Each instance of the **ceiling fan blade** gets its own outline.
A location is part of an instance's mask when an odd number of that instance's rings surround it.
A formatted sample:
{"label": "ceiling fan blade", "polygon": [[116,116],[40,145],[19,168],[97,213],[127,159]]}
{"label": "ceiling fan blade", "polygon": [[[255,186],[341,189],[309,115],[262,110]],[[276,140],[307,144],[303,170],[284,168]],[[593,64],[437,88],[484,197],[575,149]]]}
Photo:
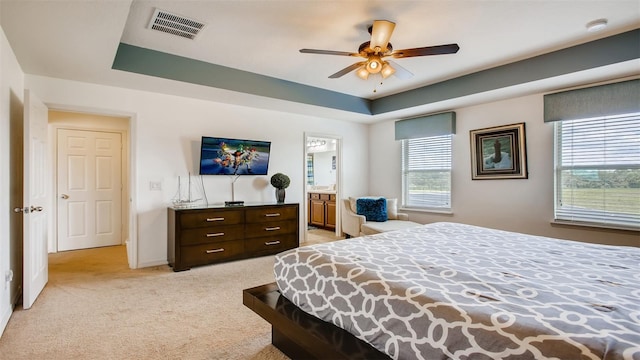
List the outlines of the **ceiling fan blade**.
{"label": "ceiling fan blade", "polygon": [[366,64],[366,62],[359,62],[351,65],[329,76],[329,78],[338,78]]}
{"label": "ceiling fan blade", "polygon": [[356,53],[340,51],[327,50],[307,49],[300,49],[299,51],[302,53],[320,54],[329,55],[351,56],[360,56],[360,54]]}
{"label": "ceiling fan blade", "polygon": [[455,53],[459,50],[459,46],[456,44],[446,44],[448,45],[443,45],[426,47],[416,48],[397,50],[389,55],[395,58],[401,58],[423,56],[436,55],[447,54],[451,54]]}
{"label": "ceiling fan blade", "polygon": [[375,51],[376,47],[380,47],[380,52],[384,53],[387,49],[387,46],[390,40],[392,34],[395,27],[395,23],[385,20],[375,20],[372,26],[371,35],[370,48]]}
{"label": "ceiling fan blade", "polygon": [[414,74],[405,68],[401,66],[395,62],[388,60],[387,61],[391,67],[395,69],[395,73],[393,74],[398,78],[404,80],[411,78]]}

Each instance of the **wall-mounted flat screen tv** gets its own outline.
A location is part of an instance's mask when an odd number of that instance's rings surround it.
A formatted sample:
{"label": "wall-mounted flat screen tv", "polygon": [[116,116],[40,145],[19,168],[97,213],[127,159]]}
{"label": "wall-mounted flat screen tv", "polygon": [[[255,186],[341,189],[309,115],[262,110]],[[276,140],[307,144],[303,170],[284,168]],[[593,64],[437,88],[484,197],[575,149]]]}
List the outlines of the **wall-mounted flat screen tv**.
{"label": "wall-mounted flat screen tv", "polygon": [[267,141],[247,140],[212,137],[207,137],[203,136],[201,144],[200,167],[199,175],[267,175],[269,160],[271,143]]}

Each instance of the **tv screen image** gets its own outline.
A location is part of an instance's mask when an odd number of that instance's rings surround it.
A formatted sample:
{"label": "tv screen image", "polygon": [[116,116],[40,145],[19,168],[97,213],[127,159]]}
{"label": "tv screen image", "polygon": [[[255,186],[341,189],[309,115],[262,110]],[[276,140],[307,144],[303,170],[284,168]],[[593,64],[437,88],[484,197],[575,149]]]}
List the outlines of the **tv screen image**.
{"label": "tv screen image", "polygon": [[267,141],[246,140],[225,138],[207,137],[203,136],[201,145],[200,168],[200,175],[267,175],[271,143]]}

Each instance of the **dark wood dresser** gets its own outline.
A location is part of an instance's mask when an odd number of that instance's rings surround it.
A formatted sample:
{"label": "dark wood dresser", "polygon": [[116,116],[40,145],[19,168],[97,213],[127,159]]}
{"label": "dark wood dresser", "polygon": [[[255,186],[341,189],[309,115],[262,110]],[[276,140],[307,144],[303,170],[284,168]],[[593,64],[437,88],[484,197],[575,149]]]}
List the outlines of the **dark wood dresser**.
{"label": "dark wood dresser", "polygon": [[253,204],[241,206],[213,206],[197,208],[168,208],[168,262],[174,271],[183,271],[195,266],[274,254],[299,246],[299,204]]}

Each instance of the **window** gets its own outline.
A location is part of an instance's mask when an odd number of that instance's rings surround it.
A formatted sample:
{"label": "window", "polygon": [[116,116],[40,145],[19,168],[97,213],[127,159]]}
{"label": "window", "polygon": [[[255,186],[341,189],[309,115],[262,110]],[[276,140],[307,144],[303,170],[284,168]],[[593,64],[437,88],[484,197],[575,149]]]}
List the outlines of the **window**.
{"label": "window", "polygon": [[403,206],[413,208],[422,208],[440,210],[451,210],[451,151],[452,135],[442,135],[430,137],[402,140],[402,182]]}
{"label": "window", "polygon": [[315,180],[314,179],[314,158],[313,154],[308,154],[306,163],[307,165],[307,184],[310,185],[314,185]]}
{"label": "window", "polygon": [[554,217],[558,220],[596,224],[612,227],[640,228],[640,113],[601,117],[586,119],[555,121],[555,190],[556,196]]}

